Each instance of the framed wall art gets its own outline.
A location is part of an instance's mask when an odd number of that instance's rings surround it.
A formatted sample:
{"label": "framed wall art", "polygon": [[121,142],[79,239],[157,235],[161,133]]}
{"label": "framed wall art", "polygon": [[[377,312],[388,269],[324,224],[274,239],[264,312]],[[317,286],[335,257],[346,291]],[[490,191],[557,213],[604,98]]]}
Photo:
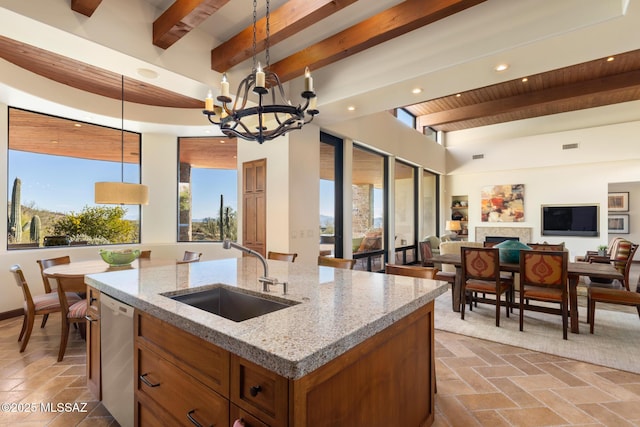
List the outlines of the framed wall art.
{"label": "framed wall art", "polygon": [[608,217],[608,233],[613,234],[629,234],[629,214],[610,214]]}
{"label": "framed wall art", "polygon": [[629,192],[609,192],[608,195],[608,211],[613,212],[629,212]]}
{"label": "framed wall art", "polygon": [[500,185],[486,186],[481,189],[481,208],[482,222],[524,222],[524,184],[516,184],[514,185]]}

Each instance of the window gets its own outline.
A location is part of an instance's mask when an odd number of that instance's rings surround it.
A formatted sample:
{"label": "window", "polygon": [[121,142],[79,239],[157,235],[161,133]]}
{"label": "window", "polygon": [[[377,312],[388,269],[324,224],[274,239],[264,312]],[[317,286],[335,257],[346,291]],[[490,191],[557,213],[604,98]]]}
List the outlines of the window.
{"label": "window", "polygon": [[343,231],[342,205],[342,140],[321,132],[320,143],[320,167],[319,192],[320,198],[319,202],[320,212],[320,243],[319,254],[324,255],[332,255],[338,257],[343,257],[342,235]]}
{"label": "window", "polygon": [[13,108],[9,108],[8,181],[8,218],[9,222],[8,249],[18,249],[57,245],[82,244],[138,243],[140,239],[140,207],[131,205],[126,206],[96,205],[94,201],[94,183],[101,181],[122,181],[140,183],[140,134]]}
{"label": "window", "polygon": [[199,241],[220,241],[228,238],[233,241],[237,240],[238,179],[237,168],[237,150],[236,139],[209,138],[178,138],[179,161],[178,184],[178,242]]}
{"label": "window", "polygon": [[433,128],[429,126],[424,126],[423,129],[423,134],[429,138],[440,144],[442,143],[441,140],[441,133],[437,131]]}
{"label": "window", "polygon": [[415,116],[410,113],[405,109],[401,108],[397,108],[399,109],[396,109],[396,118],[403,123],[410,127],[415,129],[416,125],[416,120]]}
{"label": "window", "polygon": [[422,183],[421,187],[422,197],[422,238],[432,235],[437,236],[438,225],[437,222],[439,205],[438,204],[438,192],[439,176],[423,169],[422,176]]}
{"label": "window", "polygon": [[385,170],[386,157],[364,148],[353,145],[352,184],[353,203],[352,207],[353,256],[357,261],[354,269],[377,271],[384,269],[385,190],[384,185],[386,177]]}
{"label": "window", "polygon": [[395,219],[395,232],[396,264],[409,264],[416,261],[416,205],[416,192],[417,188],[416,177],[416,167],[407,164],[396,159],[395,164],[395,201],[394,205]]}

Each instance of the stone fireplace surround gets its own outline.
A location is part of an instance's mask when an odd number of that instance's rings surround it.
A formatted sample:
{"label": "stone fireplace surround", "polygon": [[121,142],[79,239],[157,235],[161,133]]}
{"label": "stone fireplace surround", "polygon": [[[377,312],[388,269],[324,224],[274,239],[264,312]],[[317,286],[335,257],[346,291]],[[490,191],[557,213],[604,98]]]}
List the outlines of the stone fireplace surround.
{"label": "stone fireplace surround", "polygon": [[521,242],[526,244],[532,242],[532,227],[475,227],[475,242],[484,242],[487,236],[516,237],[518,237]]}

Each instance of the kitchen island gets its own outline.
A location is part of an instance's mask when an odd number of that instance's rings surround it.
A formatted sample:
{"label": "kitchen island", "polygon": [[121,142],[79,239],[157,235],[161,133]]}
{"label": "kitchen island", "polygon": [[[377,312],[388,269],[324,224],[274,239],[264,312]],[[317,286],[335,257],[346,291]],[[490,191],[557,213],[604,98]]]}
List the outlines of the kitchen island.
{"label": "kitchen island", "polygon": [[[273,286],[267,294],[257,279],[262,275],[262,266],[256,259],[244,257],[205,262],[120,271],[86,276],[86,284],[136,308],[136,421],[141,422],[147,404],[154,409],[154,399],[146,396],[156,381],[143,365],[156,359],[192,376],[203,370],[184,359],[192,352],[196,360],[209,352],[213,357],[203,359],[217,366],[217,374],[205,379],[197,378],[186,385],[195,384],[194,396],[203,383],[223,399],[218,406],[223,409],[227,398],[229,412],[219,425],[231,425],[236,417],[251,421],[246,425],[316,426],[321,425],[429,425],[433,419],[433,397],[435,382],[433,364],[433,300],[447,290],[447,283],[443,282],[269,260],[270,275],[287,284],[287,294],[283,296],[283,285]],[[240,322],[234,322],[167,297],[221,285],[242,292],[295,303],[289,307]],[[197,418],[197,412],[188,411],[187,418]],[[149,363],[156,372],[161,371],[160,365]],[[153,393],[158,393],[161,387],[153,387]],[[171,419],[157,419],[167,423]]]}

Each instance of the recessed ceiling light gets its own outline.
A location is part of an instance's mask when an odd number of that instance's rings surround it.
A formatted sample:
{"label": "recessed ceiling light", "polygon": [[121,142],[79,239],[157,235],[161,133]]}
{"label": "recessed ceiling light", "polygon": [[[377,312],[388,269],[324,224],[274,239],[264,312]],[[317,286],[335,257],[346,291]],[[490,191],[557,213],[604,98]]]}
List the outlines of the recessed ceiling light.
{"label": "recessed ceiling light", "polygon": [[54,144],[58,144],[58,140],[51,140],[50,143]]}
{"label": "recessed ceiling light", "polygon": [[454,96],[458,97],[461,97],[461,94],[459,93]]}
{"label": "recessed ceiling light", "polygon": [[608,63],[609,62],[611,62],[616,58],[612,56],[611,56],[606,59]]}
{"label": "recessed ceiling light", "polygon": [[82,127],[82,124],[78,123],[77,123],[76,124],[75,122],[74,127],[79,127],[77,128]]}
{"label": "recessed ceiling light", "polygon": [[218,141],[222,144],[225,144],[227,142],[224,140],[220,140]]}
{"label": "recessed ceiling light", "polygon": [[521,81],[525,83],[528,82],[528,78],[527,77],[523,77]]}
{"label": "recessed ceiling light", "polygon": [[509,65],[507,64],[500,64],[495,67],[495,71],[499,72],[507,70],[509,67]]}
{"label": "recessed ceiling light", "polygon": [[155,79],[158,77],[158,73],[155,71],[150,69],[144,68],[139,68],[136,70],[137,74],[148,79]]}
{"label": "recessed ceiling light", "polygon": [[348,106],[347,109],[349,111],[355,111],[355,107],[353,106]]}
{"label": "recessed ceiling light", "polygon": [[413,94],[418,94],[422,92],[422,89],[420,88],[414,88],[412,91]]}

